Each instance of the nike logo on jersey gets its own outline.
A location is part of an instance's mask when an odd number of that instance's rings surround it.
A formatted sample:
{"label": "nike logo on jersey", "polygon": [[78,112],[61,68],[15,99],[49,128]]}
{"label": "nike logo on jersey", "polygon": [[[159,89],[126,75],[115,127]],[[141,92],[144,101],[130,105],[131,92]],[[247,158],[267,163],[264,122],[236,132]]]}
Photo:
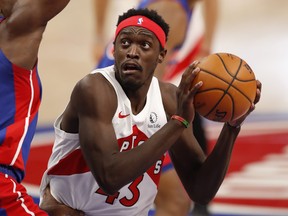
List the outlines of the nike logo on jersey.
{"label": "nike logo on jersey", "polygon": [[122,111],[120,111],[118,115],[119,118],[125,118],[129,116],[131,114],[125,114],[127,115],[122,114]]}

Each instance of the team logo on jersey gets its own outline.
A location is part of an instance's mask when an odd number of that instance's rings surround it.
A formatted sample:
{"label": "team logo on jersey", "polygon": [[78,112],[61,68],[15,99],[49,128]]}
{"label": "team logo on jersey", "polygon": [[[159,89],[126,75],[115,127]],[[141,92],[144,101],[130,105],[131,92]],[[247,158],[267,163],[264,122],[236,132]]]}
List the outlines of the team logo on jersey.
{"label": "team logo on jersey", "polygon": [[149,120],[151,124],[148,124],[148,128],[160,128],[160,124],[156,123],[158,119],[158,117],[156,113],[155,112],[151,112],[149,118]]}
{"label": "team logo on jersey", "polygon": [[138,18],[137,24],[140,25],[142,25],[143,21],[144,21],[142,17],[140,18]]}

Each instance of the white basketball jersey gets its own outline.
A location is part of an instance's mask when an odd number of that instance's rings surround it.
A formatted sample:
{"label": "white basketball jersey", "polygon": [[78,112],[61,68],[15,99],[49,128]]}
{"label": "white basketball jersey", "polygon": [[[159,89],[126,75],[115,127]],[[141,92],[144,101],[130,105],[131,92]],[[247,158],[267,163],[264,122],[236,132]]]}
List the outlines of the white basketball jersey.
{"label": "white basketball jersey", "polygon": [[[105,194],[99,187],[88,167],[81,153],[78,134],[70,134],[60,130],[61,116],[55,121],[55,141],[52,153],[48,163],[48,169],[44,174],[40,188],[41,196],[47,184],[51,184],[51,193],[57,200],[73,208],[84,211],[86,215],[109,216],[139,216],[147,216],[156,196],[161,169],[164,156],[158,160],[155,164],[142,175],[119,190],[119,192],[112,196]],[[115,78],[115,72],[112,65],[109,67],[95,70],[91,73],[101,73],[113,86],[117,95],[118,105],[112,121],[119,146],[119,151],[127,151],[140,145],[164,125],[167,121],[162,101],[158,80],[154,77],[151,83],[147,96],[146,104],[142,111],[137,115],[133,115],[130,102],[123,90]]]}

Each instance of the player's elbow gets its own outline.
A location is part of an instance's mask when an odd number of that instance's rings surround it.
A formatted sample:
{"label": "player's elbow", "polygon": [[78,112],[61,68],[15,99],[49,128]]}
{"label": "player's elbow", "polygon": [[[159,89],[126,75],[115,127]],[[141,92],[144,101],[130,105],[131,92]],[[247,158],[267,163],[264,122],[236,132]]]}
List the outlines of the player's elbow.
{"label": "player's elbow", "polygon": [[215,193],[207,190],[199,190],[199,188],[195,188],[194,190],[190,190],[190,192],[188,193],[190,197],[190,199],[197,203],[201,205],[206,205],[211,202],[214,197],[215,197]]}
{"label": "player's elbow", "polygon": [[212,201],[213,197],[211,198],[212,197],[207,197],[201,196],[203,197],[194,197],[192,198],[190,197],[194,202],[199,204],[202,205],[206,205],[210,203]]}
{"label": "player's elbow", "polygon": [[121,187],[118,182],[117,177],[114,176],[110,174],[105,173],[107,174],[101,174],[100,176],[96,177],[96,180],[99,186],[105,193],[109,195],[113,195],[118,192],[121,188]]}
{"label": "player's elbow", "polygon": [[114,195],[118,192],[118,189],[115,189],[117,188],[110,185],[105,184],[107,185],[104,184],[100,185],[99,183],[100,188],[105,192],[105,194],[113,196]]}

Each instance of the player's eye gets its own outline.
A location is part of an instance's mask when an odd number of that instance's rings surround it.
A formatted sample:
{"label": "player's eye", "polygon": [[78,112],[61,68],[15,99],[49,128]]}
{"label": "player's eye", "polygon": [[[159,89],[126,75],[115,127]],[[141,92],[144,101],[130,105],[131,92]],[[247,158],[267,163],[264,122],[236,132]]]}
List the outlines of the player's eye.
{"label": "player's eye", "polygon": [[145,41],[145,42],[142,43],[142,47],[145,49],[149,49],[151,47],[150,43]]}
{"label": "player's eye", "polygon": [[124,46],[129,46],[130,44],[130,43],[127,39],[123,39],[122,41],[121,39],[121,44]]}

